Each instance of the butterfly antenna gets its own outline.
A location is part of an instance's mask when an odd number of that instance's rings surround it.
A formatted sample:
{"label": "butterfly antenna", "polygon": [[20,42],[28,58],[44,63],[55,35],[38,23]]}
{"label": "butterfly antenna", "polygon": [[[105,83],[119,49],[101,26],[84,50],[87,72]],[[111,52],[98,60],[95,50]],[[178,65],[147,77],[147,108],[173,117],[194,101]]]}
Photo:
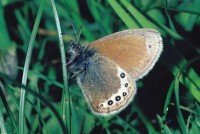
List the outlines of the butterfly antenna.
{"label": "butterfly antenna", "polygon": [[73,40],[71,41],[77,41],[75,39],[70,37],[69,35],[65,33],[61,33],[61,36],[62,34],[64,41],[66,39],[67,40],[71,40],[69,41]]}
{"label": "butterfly antenna", "polygon": [[78,35],[74,26],[72,22],[71,21],[71,26],[72,26],[76,36],[76,40],[78,40]]}
{"label": "butterfly antenna", "polygon": [[83,25],[81,25],[77,39],[77,43],[79,41],[80,37],[83,27]]}

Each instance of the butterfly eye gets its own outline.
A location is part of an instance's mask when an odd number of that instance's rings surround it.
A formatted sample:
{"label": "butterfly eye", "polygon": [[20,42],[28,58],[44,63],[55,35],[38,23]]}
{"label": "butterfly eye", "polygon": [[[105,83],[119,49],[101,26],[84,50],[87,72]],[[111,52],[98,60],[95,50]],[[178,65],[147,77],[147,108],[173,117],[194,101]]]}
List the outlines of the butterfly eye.
{"label": "butterfly eye", "polygon": [[75,45],[74,47],[77,51],[78,49],[79,51],[80,47],[79,45]]}

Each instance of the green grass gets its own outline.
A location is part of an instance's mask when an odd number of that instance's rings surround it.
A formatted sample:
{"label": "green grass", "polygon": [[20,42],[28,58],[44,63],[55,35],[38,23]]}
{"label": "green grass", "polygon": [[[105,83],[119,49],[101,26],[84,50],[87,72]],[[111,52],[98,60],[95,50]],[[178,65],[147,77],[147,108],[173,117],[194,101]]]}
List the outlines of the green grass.
{"label": "green grass", "polygon": [[[158,133],[171,134],[197,134],[200,130],[200,81],[199,71],[200,61],[200,42],[198,38],[200,25],[200,14],[199,10],[200,4],[199,0],[185,1],[149,0],[134,1],[128,0],[110,0],[106,1],[98,0],[89,0],[85,1],[71,0],[56,1],[52,0],[30,1],[17,1],[5,0],[0,3],[0,88],[0,133],[16,134],[37,133],[42,133],[46,134],[55,133],[70,133],[74,134],[85,133],[115,133],[119,134],[124,133],[145,133],[154,134]],[[157,29],[161,34],[163,38],[164,49],[160,59],[153,70],[143,79],[137,82],[138,88],[138,92],[133,102],[123,111],[119,114],[109,117],[99,117],[92,114],[87,105],[81,90],[74,79],[68,79],[68,74],[66,66],[66,46],[71,39],[76,39],[75,29],[77,33],[81,30],[81,35],[79,41],[84,45],[99,38],[118,31],[132,28],[148,28]],[[75,30],[70,24],[74,24]],[[64,37],[61,33],[65,33]]]}

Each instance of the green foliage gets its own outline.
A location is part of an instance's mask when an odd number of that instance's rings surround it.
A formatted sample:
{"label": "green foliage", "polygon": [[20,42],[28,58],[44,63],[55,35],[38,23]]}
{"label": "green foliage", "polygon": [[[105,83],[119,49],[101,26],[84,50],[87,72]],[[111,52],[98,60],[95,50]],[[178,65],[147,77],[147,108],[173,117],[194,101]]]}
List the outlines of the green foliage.
{"label": "green foliage", "polygon": [[[199,10],[200,4],[199,0],[184,1],[174,0],[168,0],[164,1],[156,0],[142,0],[138,1],[128,0],[110,0],[106,1],[100,0],[89,0],[85,1],[77,0],[68,0],[56,1],[55,6],[53,0],[27,1],[1,0],[0,5],[0,79],[0,132],[9,134],[38,133],[42,133],[46,134],[53,133],[115,133],[119,134],[124,133],[148,133],[153,134],[157,133],[172,134],[195,134],[200,132],[200,79],[199,75],[200,59],[200,42],[198,36],[200,33],[200,14]],[[161,33],[163,38],[164,50],[160,59],[153,71],[142,80],[138,81],[138,92],[133,102],[123,111],[119,114],[114,115],[110,117],[99,117],[92,114],[85,101],[81,90],[74,79],[67,80],[68,76],[66,69],[65,52],[63,42],[67,45],[69,41],[76,39],[75,30],[78,34],[82,26],[83,27],[79,41],[84,45],[99,38],[112,33],[126,29],[135,28],[148,28],[157,29]],[[70,25],[74,25],[75,29]],[[61,33],[65,33],[62,37]]]}

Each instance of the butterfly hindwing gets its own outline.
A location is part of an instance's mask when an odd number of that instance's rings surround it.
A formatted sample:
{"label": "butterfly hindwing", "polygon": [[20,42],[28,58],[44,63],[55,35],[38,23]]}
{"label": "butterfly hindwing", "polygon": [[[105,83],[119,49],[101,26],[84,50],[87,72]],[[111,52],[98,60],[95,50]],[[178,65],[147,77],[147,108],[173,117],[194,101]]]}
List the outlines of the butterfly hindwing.
{"label": "butterfly hindwing", "polygon": [[77,79],[78,83],[82,90],[84,95],[94,114],[106,116],[109,115],[116,113],[124,109],[130,102],[133,98],[136,92],[136,84],[131,78],[129,74],[119,66],[116,64],[111,60],[100,54],[96,53],[90,59],[85,70],[77,76]]}

